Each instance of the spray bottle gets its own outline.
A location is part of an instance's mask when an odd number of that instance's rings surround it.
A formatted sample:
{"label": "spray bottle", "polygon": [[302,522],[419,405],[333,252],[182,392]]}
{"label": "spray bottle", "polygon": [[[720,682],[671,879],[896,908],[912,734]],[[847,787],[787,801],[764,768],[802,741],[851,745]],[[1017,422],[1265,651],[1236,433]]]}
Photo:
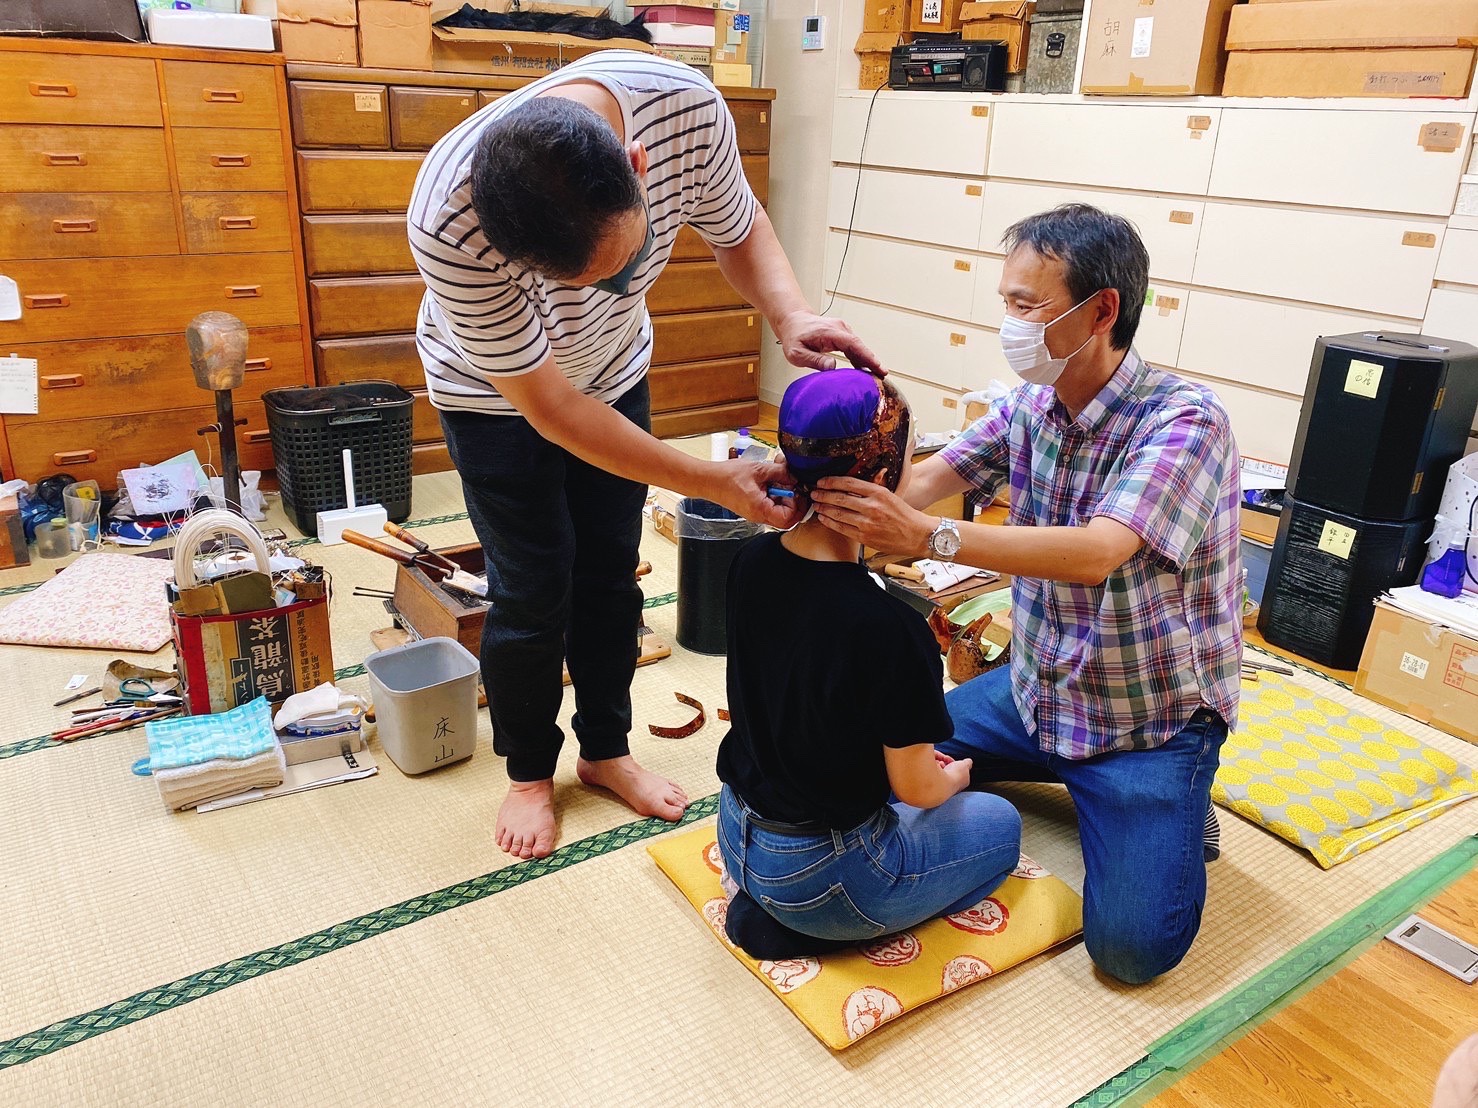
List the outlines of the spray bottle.
{"label": "spray bottle", "polygon": [[1467,544],[1472,535],[1461,522],[1437,514],[1433,534],[1428,541],[1429,561],[1422,574],[1420,586],[1425,591],[1451,599],[1456,597],[1463,591]]}

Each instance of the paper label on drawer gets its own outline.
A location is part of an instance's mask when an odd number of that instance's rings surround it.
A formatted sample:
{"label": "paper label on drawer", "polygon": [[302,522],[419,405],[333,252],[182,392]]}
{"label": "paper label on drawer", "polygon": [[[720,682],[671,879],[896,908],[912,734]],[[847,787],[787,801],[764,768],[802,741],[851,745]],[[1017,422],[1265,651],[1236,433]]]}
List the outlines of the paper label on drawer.
{"label": "paper label on drawer", "polygon": [[1154,17],[1135,18],[1131,50],[1131,58],[1138,59],[1150,57],[1151,49]]}
{"label": "paper label on drawer", "polygon": [[1356,535],[1354,530],[1330,520],[1325,523],[1318,546],[1319,550],[1345,560],[1349,558]]}
{"label": "paper label on drawer", "polygon": [[920,21],[926,23],[942,23],[942,0],[923,0],[921,10]]}
{"label": "paper label on drawer", "polygon": [[1460,148],[1464,131],[1463,125],[1455,122],[1430,122],[1422,126],[1419,131],[1418,145],[1428,152],[1454,152]]}
{"label": "paper label on drawer", "polygon": [[1383,365],[1356,359],[1352,359],[1347,374],[1344,390],[1348,393],[1374,399],[1377,395],[1383,374]]}
{"label": "paper label on drawer", "polygon": [[1419,680],[1424,680],[1429,669],[1429,662],[1409,652],[1404,652],[1399,668],[1402,672],[1412,676]]}
{"label": "paper label on drawer", "polygon": [[0,320],[12,320],[19,319],[21,314],[20,301],[17,283],[12,279],[4,276],[0,276]]}
{"label": "paper label on drawer", "polygon": [[381,95],[377,93],[354,93],[355,112],[381,112]]}
{"label": "paper label on drawer", "polygon": [[0,413],[17,414],[38,414],[39,404],[37,360],[32,358],[0,357]]}

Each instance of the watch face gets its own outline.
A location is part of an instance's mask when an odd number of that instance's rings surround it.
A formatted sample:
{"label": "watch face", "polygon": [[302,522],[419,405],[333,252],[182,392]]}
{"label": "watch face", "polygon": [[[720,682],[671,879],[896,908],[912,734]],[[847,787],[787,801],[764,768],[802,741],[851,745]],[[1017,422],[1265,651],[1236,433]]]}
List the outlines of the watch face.
{"label": "watch face", "polygon": [[945,560],[952,558],[960,550],[961,542],[957,529],[949,528],[941,528],[933,534],[931,544],[936,557]]}

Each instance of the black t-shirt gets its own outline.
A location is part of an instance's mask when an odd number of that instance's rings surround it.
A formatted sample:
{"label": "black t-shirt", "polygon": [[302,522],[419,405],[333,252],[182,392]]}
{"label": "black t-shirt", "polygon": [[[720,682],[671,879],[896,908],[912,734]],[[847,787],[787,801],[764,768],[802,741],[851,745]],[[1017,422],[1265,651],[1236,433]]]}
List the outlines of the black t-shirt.
{"label": "black t-shirt", "polygon": [[922,616],[877,586],[861,564],[811,561],[787,551],[773,532],[754,539],[734,557],[727,588],[728,691],[731,727],[718,752],[717,775],[762,817],[791,823],[820,822],[840,831],[856,827],[886,802],[890,794],[882,749],[945,741],[954,732],[943,698],[943,667],[938,645]]}

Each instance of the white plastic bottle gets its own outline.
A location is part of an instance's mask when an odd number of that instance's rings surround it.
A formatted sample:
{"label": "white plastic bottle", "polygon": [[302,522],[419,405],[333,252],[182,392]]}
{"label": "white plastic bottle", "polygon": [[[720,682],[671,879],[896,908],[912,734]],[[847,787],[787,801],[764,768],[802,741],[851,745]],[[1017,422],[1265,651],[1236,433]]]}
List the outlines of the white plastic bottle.
{"label": "white plastic bottle", "polygon": [[749,447],[754,444],[748,428],[740,428],[736,435],[734,444],[729,450],[729,458],[743,458]]}

